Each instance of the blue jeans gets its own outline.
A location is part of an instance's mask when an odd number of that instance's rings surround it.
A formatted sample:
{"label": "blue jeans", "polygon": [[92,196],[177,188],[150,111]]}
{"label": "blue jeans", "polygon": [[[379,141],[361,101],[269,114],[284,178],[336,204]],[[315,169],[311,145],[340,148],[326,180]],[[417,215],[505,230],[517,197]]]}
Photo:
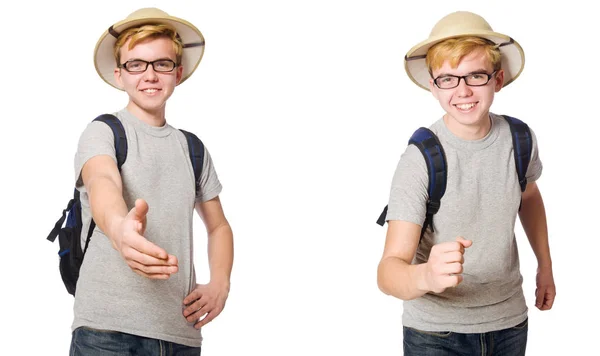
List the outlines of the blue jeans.
{"label": "blue jeans", "polygon": [[450,332],[433,332],[423,331],[408,327],[403,327],[403,333],[404,337],[403,344],[405,356],[467,356],[475,355],[496,356],[524,356],[526,348],[528,327],[528,318],[525,321],[513,327],[501,330],[484,333],[479,333],[465,334]]}
{"label": "blue jeans", "polygon": [[128,334],[114,331],[93,329],[86,327],[79,327],[73,331],[70,352],[70,356],[167,356],[199,356],[201,353],[201,347],[191,347],[175,343]]}

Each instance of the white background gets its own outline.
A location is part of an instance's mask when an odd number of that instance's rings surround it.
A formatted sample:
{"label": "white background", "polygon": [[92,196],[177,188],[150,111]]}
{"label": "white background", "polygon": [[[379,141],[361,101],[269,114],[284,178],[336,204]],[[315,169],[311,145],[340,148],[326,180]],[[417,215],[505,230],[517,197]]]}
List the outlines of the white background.
{"label": "white background", "polygon": [[[66,355],[69,349],[73,299],[65,290],[58,271],[57,245],[44,240],[71,196],[73,184],[73,157],[80,132],[95,116],[125,107],[127,96],[104,83],[95,72],[92,56],[96,41],[107,28],[140,7],[155,6],[197,25],[206,38],[206,53],[196,73],[176,90],[167,107],[167,120],[174,126],[195,132],[209,148],[224,187],[221,199],[235,235],[235,259],[230,297],[223,313],[204,329],[203,355],[401,355],[401,301],[381,294],[376,285],[376,268],[383,249],[385,230],[374,223],[387,201],[392,174],[410,135],[418,126],[428,126],[443,113],[433,96],[411,83],[403,69],[403,55],[414,45],[426,38],[436,21],[451,11],[468,10],[483,15],[495,30],[513,36],[526,50],[526,67],[519,79],[498,94],[491,111],[517,116],[530,124],[537,134],[544,173],[538,182],[546,204],[557,293],[554,309],[542,313],[533,307],[536,261],[519,226],[517,232],[526,297],[530,310],[528,355],[592,355],[598,317],[596,295],[599,237],[597,225],[600,199],[598,191],[598,77],[597,14],[586,1],[568,1],[565,7],[522,1],[392,1],[311,1],[118,1],[72,2],[68,1],[13,2],[3,5],[2,96],[3,117],[1,207],[3,240],[2,327],[2,355]],[[206,281],[205,232],[198,218],[196,260],[199,282]]]}

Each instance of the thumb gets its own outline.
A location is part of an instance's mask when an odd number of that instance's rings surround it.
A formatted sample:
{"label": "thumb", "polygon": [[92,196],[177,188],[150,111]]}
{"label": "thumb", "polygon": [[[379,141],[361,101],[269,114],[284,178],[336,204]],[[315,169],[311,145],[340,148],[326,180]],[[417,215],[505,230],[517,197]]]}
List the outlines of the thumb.
{"label": "thumb", "polygon": [[149,207],[147,203],[144,199],[137,199],[135,202],[135,207],[131,209],[130,213],[128,214],[130,218],[131,218],[140,222],[145,222],[146,216],[147,212],[148,214]]}
{"label": "thumb", "polygon": [[457,241],[463,245],[466,248],[470,247],[473,243],[473,241],[471,240],[467,240],[463,237],[462,236],[458,236],[456,239],[456,241]]}

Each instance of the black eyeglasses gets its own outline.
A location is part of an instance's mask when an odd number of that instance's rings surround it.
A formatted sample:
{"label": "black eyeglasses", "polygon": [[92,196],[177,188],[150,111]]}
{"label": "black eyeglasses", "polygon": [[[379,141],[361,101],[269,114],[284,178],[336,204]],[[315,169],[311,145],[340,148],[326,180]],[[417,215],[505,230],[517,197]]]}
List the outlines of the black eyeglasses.
{"label": "black eyeglasses", "polygon": [[440,76],[434,79],[434,82],[437,87],[441,89],[449,89],[456,88],[460,84],[460,80],[463,79],[466,85],[471,86],[483,86],[487,84],[495,74],[498,71],[495,71],[490,74],[484,73],[472,73],[465,76],[460,76],[448,75]]}
{"label": "black eyeglasses", "polygon": [[142,60],[137,59],[128,61],[120,65],[120,67],[131,73],[137,73],[146,72],[148,65],[152,65],[154,71],[159,72],[172,72],[177,65],[174,61],[167,59],[161,59],[150,62]]}

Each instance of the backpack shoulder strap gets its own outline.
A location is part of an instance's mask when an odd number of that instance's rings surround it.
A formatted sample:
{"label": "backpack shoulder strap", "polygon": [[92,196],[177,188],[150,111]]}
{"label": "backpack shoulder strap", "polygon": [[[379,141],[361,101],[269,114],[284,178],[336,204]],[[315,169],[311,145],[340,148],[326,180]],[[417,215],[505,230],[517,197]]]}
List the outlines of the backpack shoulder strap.
{"label": "backpack shoulder strap", "polygon": [[[416,146],[420,151],[424,157],[428,172],[428,199],[426,209],[426,218],[422,228],[421,237],[429,225],[433,229],[432,218],[439,210],[442,198],[445,193],[447,178],[447,167],[445,153],[443,148],[438,138],[432,131],[427,128],[421,127],[411,136],[408,143]],[[387,213],[387,205],[376,223],[383,226]]]}
{"label": "backpack shoulder strap", "polygon": [[[117,165],[119,172],[126,160],[128,151],[128,147],[126,135],[122,122],[115,116],[111,114],[102,114],[92,121],[99,121],[103,122],[109,126],[113,132],[115,152],[117,160]],[[85,256],[92,235],[96,225],[95,221],[91,219],[83,252]],[[78,194],[77,189],[75,194]]]}
{"label": "backpack shoulder strap", "polygon": [[190,159],[191,161],[194,173],[196,194],[198,194],[200,187],[199,181],[202,173],[204,158],[204,146],[201,140],[194,134],[190,132],[179,129],[185,135],[188,146]]}
{"label": "backpack shoulder strap", "polygon": [[103,114],[94,119],[93,121],[100,121],[106,123],[110,127],[113,132],[114,138],[114,144],[116,152],[117,164],[119,171],[126,160],[128,148],[126,136],[124,128],[121,122],[118,118],[113,115],[109,114]]}
{"label": "backpack shoulder strap", "polygon": [[[106,123],[111,129],[113,131],[118,168],[120,170],[127,157],[127,142],[124,128],[120,120],[113,115],[109,114],[103,114],[94,119],[93,121],[100,121]],[[57,222],[47,238],[48,241],[54,242],[65,220],[67,212],[71,210],[73,206],[79,199],[79,191],[74,188],[74,197],[69,202],[66,208],[63,210],[61,218]],[[92,219],[90,233],[95,225]],[[88,232],[88,239],[91,234]]]}
{"label": "backpack shoulder strap", "polygon": [[530,160],[532,149],[532,138],[530,130],[527,124],[520,120],[506,115],[502,115],[509,125],[511,132],[513,144],[514,158],[520,186],[522,192],[525,191],[527,184],[526,174]]}
{"label": "backpack shoulder strap", "polygon": [[438,211],[440,207],[442,198],[445,193],[447,180],[447,167],[445,153],[443,148],[438,138],[429,128],[420,127],[413,135],[408,143],[415,145],[421,152],[425,160],[428,171],[429,180],[428,187],[428,198],[426,210],[426,218],[422,228],[421,237],[429,225],[433,232],[433,217]]}
{"label": "backpack shoulder strap", "polygon": [[66,214],[72,209],[75,203],[79,198],[79,193],[75,188],[74,197],[68,203],[67,207],[62,211],[62,215],[55,224],[54,228],[52,229],[47,238],[48,241],[54,242],[60,231],[63,225],[66,218]]}

